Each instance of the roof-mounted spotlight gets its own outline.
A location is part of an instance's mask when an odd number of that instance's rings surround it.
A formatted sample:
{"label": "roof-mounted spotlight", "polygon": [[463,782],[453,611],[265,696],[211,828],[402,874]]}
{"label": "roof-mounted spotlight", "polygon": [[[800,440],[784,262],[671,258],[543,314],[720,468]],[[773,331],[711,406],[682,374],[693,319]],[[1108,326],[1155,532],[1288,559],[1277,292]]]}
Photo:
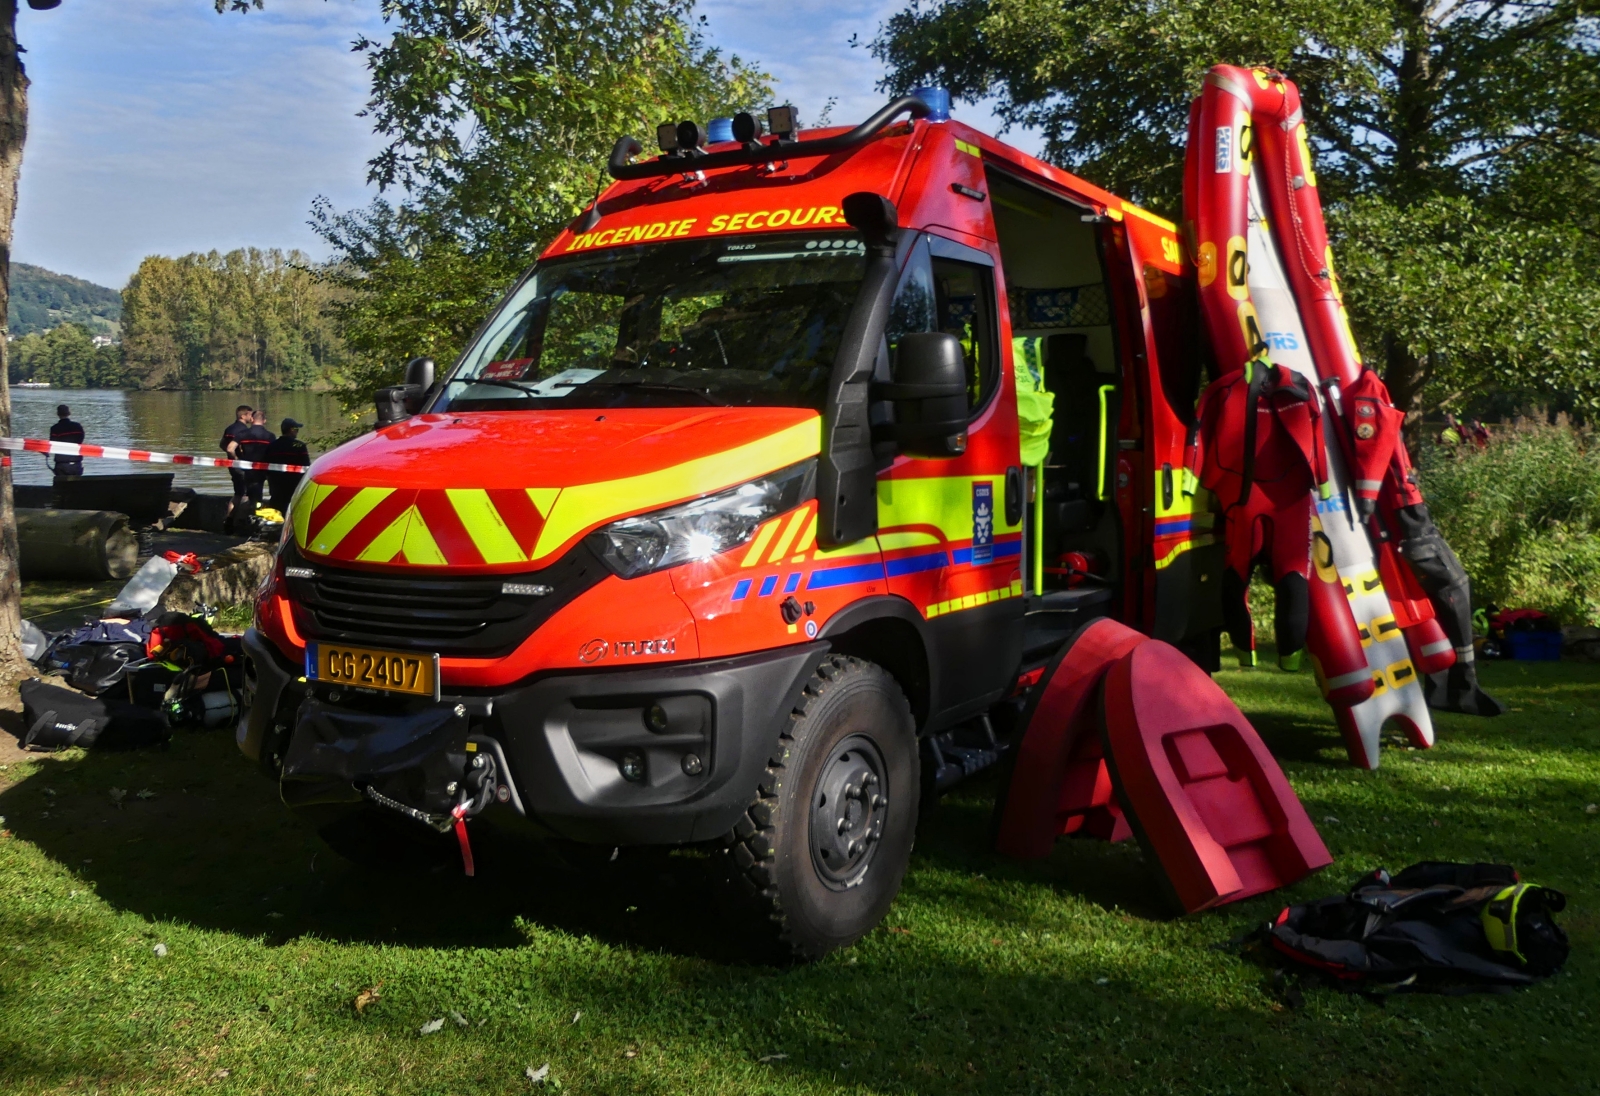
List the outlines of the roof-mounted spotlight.
{"label": "roof-mounted spotlight", "polygon": [[665,122],[658,125],[656,132],[658,146],[664,154],[672,154],[677,152],[679,148],[678,135],[678,127],[675,123]]}
{"label": "roof-mounted spotlight", "polygon": [[732,118],[732,133],[734,139],[747,146],[758,143],[763,133],[762,121],[757,117],[747,112],[739,112]]}
{"label": "roof-mounted spotlight", "polygon": [[696,155],[707,142],[707,134],[705,128],[696,122],[687,120],[679,123],[676,132],[679,151],[685,155]]}
{"label": "roof-mounted spotlight", "polygon": [[767,111],[767,129],[782,142],[793,141],[799,128],[799,118],[797,108],[788,104],[771,108]]}

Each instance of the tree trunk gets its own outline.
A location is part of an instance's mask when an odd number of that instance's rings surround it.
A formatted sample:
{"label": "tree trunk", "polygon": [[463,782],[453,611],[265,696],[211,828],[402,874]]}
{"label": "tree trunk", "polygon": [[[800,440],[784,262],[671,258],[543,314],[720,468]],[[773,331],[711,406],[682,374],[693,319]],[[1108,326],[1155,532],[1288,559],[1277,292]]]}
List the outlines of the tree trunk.
{"label": "tree trunk", "polygon": [[[16,36],[17,0],[0,0],[0,436],[12,436],[11,405],[9,386],[9,348],[3,334],[8,328],[10,262],[19,178],[27,125],[27,78],[20,58]],[[8,453],[0,467],[0,675],[10,679],[21,675],[27,666],[20,649],[20,555],[14,507],[11,458]]]}
{"label": "tree trunk", "polygon": [[1414,451],[1420,439],[1422,412],[1416,405],[1420,397],[1421,379],[1420,360],[1396,337],[1391,335],[1384,339],[1385,367],[1383,379],[1395,407],[1405,413],[1404,428],[1407,443]]}

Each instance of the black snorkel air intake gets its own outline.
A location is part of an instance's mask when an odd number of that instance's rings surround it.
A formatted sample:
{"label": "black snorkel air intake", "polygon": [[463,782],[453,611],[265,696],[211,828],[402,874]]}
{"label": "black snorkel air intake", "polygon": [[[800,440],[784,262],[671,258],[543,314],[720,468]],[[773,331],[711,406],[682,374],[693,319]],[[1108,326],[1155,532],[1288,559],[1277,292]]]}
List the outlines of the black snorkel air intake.
{"label": "black snorkel air intake", "polygon": [[776,138],[767,143],[747,142],[743,147],[720,152],[687,155],[674,151],[637,164],[629,161],[643,150],[637,138],[621,137],[614,146],[608,165],[608,172],[614,179],[627,180],[666,176],[718,168],[766,163],[798,156],[819,156],[852,149],[877,136],[880,130],[900,114],[908,111],[913,118],[924,118],[933,111],[921,97],[907,95],[896,98],[847,133],[810,141]]}
{"label": "black snorkel air intake", "polygon": [[858,192],[845,197],[840,205],[846,221],[862,235],[867,246],[866,269],[860,291],[844,328],[829,379],[817,484],[819,510],[817,540],[823,548],[836,548],[871,536],[877,532],[876,470],[869,413],[869,388],[879,344],[885,331],[898,277],[896,249],[899,233],[897,208],[886,198],[873,192]]}

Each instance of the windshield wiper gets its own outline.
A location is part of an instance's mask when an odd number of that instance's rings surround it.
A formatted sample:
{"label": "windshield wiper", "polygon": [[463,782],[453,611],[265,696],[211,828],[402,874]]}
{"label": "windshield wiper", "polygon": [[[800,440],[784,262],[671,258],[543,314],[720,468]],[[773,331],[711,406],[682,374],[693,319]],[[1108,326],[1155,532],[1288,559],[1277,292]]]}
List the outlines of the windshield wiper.
{"label": "windshield wiper", "polygon": [[462,384],[467,385],[478,384],[511,388],[536,397],[543,397],[542,393],[532,386],[521,382],[505,379],[476,377],[457,377],[448,379],[447,384]]}
{"label": "windshield wiper", "polygon": [[581,388],[606,387],[613,387],[635,389],[679,395],[693,395],[709,406],[720,406],[706,391],[677,385],[639,380],[592,380],[581,384]]}

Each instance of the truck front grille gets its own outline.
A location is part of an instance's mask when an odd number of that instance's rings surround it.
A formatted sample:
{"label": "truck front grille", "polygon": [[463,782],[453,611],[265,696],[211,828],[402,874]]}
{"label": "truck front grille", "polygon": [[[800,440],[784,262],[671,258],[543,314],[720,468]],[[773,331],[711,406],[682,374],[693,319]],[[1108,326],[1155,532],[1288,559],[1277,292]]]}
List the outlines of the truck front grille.
{"label": "truck front grille", "polygon": [[515,648],[556,611],[602,579],[608,572],[581,542],[572,551],[544,570],[504,575],[441,575],[351,570],[308,561],[291,545],[285,547],[286,581],[297,623],[311,638],[432,652],[455,657],[496,657]]}

